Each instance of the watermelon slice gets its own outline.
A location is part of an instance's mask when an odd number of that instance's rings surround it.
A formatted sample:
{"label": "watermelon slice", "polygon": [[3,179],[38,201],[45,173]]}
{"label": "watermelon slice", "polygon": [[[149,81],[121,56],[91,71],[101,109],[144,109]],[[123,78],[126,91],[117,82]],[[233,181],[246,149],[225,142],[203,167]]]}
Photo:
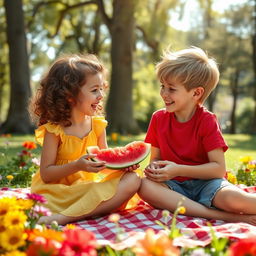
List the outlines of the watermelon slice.
{"label": "watermelon slice", "polygon": [[91,159],[94,161],[105,161],[106,163],[106,167],[110,169],[120,169],[128,167],[132,165],[140,163],[140,162],[146,158],[150,151],[151,146],[149,143],[145,143],[142,141],[135,141],[131,143],[130,143],[123,147],[120,147],[104,149],[100,150],[98,146],[90,146],[86,149],[88,154],[96,154],[97,156]]}

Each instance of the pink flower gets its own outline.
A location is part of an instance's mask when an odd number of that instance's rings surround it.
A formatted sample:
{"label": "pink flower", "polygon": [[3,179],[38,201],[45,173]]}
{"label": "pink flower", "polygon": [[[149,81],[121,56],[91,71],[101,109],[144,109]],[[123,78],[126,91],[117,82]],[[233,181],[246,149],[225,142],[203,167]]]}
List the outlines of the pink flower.
{"label": "pink flower", "polygon": [[39,166],[40,166],[40,159],[35,157],[31,159],[31,162],[36,165]]}
{"label": "pink flower", "polygon": [[97,254],[95,247],[96,247],[96,241],[95,237],[93,233],[87,230],[77,229],[66,229],[68,230],[64,230],[65,239],[62,244],[62,246],[59,252],[59,256],[96,256]]}
{"label": "pink flower", "polygon": [[32,212],[31,210],[29,214],[30,217],[34,217],[39,218],[41,216],[50,216],[51,214],[51,213],[48,208],[42,207],[44,206],[35,205]]}
{"label": "pink flower", "polygon": [[34,193],[27,193],[26,195],[28,200],[29,199],[30,199],[37,202],[42,203],[46,203],[47,201],[42,195]]}

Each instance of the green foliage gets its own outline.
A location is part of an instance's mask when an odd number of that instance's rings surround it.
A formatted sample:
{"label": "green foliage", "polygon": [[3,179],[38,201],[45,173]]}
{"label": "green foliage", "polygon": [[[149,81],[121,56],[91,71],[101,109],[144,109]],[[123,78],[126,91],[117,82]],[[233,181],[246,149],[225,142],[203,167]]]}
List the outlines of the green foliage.
{"label": "green foliage", "polygon": [[256,136],[243,134],[234,134],[236,135],[230,134],[224,134],[224,137],[226,141],[229,146],[229,148],[225,154],[226,164],[227,171],[228,170],[232,170],[230,171],[234,172],[240,168],[240,166],[239,159],[244,156],[250,156],[254,159],[256,159],[256,147],[255,149],[256,141]]}
{"label": "green foliage", "polygon": [[4,158],[4,163],[0,165],[0,187],[27,187],[31,185],[31,179],[33,174],[38,170],[39,166],[39,161],[34,152],[33,151],[36,146],[33,142],[30,142],[33,147],[29,147],[24,142],[22,150],[17,153],[13,156],[10,156],[9,152],[9,148],[8,146],[10,142],[6,141],[4,150],[1,151],[1,158]]}
{"label": "green foliage", "polygon": [[247,156],[240,158],[241,163],[240,167],[237,171],[236,176],[238,185],[239,184],[243,184],[247,186],[255,186],[256,184],[256,160],[253,160],[252,157],[248,156]]}

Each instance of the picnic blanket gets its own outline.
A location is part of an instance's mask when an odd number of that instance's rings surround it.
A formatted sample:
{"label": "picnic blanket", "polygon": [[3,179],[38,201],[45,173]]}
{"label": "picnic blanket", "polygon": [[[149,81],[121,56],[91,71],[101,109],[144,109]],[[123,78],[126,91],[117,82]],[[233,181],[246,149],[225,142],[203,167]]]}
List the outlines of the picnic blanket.
{"label": "picnic blanket", "polygon": [[[172,220],[172,214],[166,218],[162,216],[162,211],[153,208],[143,201],[141,200],[136,208],[119,212],[120,218],[118,223],[119,227],[114,223],[108,220],[109,215],[98,218],[80,221],[74,224],[79,228],[86,229],[92,231],[95,235],[100,245],[109,245],[113,248],[119,250],[129,247],[135,244],[136,240],[142,238],[144,235],[144,231],[151,228],[157,232],[164,232],[162,227],[156,224],[156,220],[160,221],[169,227]],[[245,223],[226,223],[220,220],[209,220],[202,218],[195,218],[182,215],[177,215],[177,227],[179,228],[182,235],[174,240],[174,245],[183,247],[206,246],[211,242],[211,236],[210,229],[213,229],[217,237],[227,237],[230,239],[235,240],[249,237],[256,234],[256,227]],[[19,188],[15,189],[7,188],[2,188],[0,191],[0,197],[10,197],[14,196],[19,197],[25,197],[26,193],[30,192],[29,188]],[[243,187],[244,190],[251,193],[256,193],[256,186],[254,187]],[[211,227],[207,224],[210,223]],[[117,240],[117,234],[119,235]]]}

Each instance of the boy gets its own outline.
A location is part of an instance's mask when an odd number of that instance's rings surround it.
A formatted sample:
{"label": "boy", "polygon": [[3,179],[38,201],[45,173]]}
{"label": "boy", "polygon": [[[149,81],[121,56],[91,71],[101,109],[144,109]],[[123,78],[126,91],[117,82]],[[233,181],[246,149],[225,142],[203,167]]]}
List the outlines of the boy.
{"label": "boy", "polygon": [[176,209],[178,202],[183,200],[182,204],[186,209],[186,215],[211,219],[219,219],[232,222],[245,222],[256,225],[256,194],[247,193],[231,184],[223,178],[226,171],[224,153],[228,148],[223,138],[215,115],[202,106],[204,102],[216,86],[219,79],[219,72],[215,60],[211,58],[200,48],[193,47],[176,52],[165,52],[161,62],[156,65],[157,76],[161,84],[160,94],[165,104],[165,108],[154,112],[144,141],[152,145],[151,154],[151,161],[145,170],[145,178],[143,178],[139,193],[142,199],[155,207],[168,210],[172,212]]}

